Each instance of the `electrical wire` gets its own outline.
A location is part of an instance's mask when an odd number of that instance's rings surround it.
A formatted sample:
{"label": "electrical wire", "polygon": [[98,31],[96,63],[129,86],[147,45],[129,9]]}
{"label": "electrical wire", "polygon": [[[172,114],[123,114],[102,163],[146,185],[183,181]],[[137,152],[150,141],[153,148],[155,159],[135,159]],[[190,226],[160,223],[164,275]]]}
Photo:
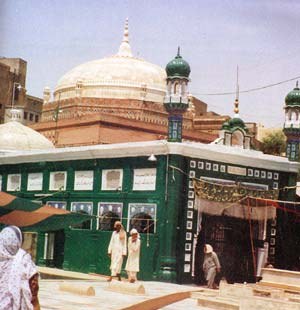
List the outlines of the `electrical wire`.
{"label": "electrical wire", "polygon": [[[300,76],[296,76],[296,77],[285,80],[275,83],[270,84],[263,86],[249,89],[245,90],[240,90],[239,93],[248,93],[261,90],[279,85],[292,81],[299,79],[300,79]],[[233,92],[229,92],[211,93],[192,93],[198,96],[200,95],[203,96],[213,96],[232,95],[237,93],[234,90]]]}

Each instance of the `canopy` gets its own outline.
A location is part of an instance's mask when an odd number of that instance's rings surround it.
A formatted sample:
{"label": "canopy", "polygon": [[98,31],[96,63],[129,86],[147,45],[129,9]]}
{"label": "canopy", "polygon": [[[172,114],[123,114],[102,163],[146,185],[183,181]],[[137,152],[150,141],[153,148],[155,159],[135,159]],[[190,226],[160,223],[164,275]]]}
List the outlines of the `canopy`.
{"label": "canopy", "polygon": [[[215,181],[197,180],[194,179],[194,186],[196,195],[195,200],[195,206],[200,212],[212,215],[226,216],[244,219],[259,220],[271,219],[276,217],[276,209],[272,203],[267,203],[270,201],[277,198],[278,194],[278,190],[263,190],[253,184],[229,184]],[[256,199],[245,200],[245,198],[250,196],[256,198],[265,198],[265,204],[259,204]]]}
{"label": "canopy", "polygon": [[72,225],[78,224],[92,219],[92,216],[85,214],[77,213],[45,205],[41,205],[37,202],[33,202],[27,199],[19,198],[4,192],[0,192],[0,224],[19,226],[23,230],[31,230],[52,231],[66,228]]}

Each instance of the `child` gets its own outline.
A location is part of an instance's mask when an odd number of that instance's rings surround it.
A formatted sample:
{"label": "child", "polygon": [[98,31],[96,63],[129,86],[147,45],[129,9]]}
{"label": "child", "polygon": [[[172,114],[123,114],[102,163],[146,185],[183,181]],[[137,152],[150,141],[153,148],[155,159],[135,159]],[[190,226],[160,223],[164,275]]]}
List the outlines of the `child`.
{"label": "child", "polygon": [[130,232],[130,236],[128,240],[128,257],[127,261],[126,266],[125,268],[128,274],[128,278],[130,283],[134,283],[137,279],[137,273],[139,270],[139,266],[140,248],[140,244],[141,244],[138,232],[137,230],[133,228]]}

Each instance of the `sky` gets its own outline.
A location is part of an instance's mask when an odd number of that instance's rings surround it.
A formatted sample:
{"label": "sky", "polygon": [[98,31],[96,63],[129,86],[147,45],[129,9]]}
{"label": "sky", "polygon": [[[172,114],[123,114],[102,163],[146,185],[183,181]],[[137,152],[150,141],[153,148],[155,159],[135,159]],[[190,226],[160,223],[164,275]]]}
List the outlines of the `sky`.
{"label": "sky", "polygon": [[[48,86],[53,91],[59,78],[77,65],[116,54],[122,39],[125,19],[129,17],[129,40],[134,55],[163,67],[176,55],[178,45],[184,59],[189,62],[191,69],[190,93],[208,104],[208,110],[221,114],[233,116],[236,82],[236,70],[239,66],[240,116],[244,121],[260,123],[268,127],[282,127],[284,120],[284,99],[287,93],[295,87],[296,79],[257,91],[247,92],[243,91],[293,79],[300,76],[300,41],[299,37],[300,21],[300,1],[294,0],[160,0],[0,0],[0,57],[18,57],[27,61],[27,78],[26,85],[27,93],[34,96],[42,97],[44,87]],[[215,95],[226,92],[233,92],[229,95]]]}

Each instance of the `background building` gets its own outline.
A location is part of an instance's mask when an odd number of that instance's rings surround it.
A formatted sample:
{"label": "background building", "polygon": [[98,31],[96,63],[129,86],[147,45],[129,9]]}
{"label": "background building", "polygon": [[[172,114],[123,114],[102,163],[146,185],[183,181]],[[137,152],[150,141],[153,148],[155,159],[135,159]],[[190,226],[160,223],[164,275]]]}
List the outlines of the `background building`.
{"label": "background building", "polygon": [[28,125],[36,123],[40,120],[42,109],[43,101],[39,98],[27,95],[26,92],[26,82],[27,62],[19,58],[8,58],[0,57],[0,77],[1,81],[0,90],[0,123],[3,123],[15,118],[23,124]]}
{"label": "background building", "polygon": [[[166,139],[167,133],[168,115],[163,106],[164,98],[166,91],[166,74],[163,68],[136,57],[132,54],[128,34],[128,22],[126,22],[123,39],[117,54],[112,56],[82,64],[67,72],[58,82],[53,94],[53,101],[50,89],[46,87],[44,91],[44,102],[42,118],[41,122],[32,127],[54,142],[57,147],[126,142]],[[183,139],[207,143],[215,139],[224,121],[230,117],[207,111],[207,104],[189,94],[188,110],[183,114]]]}

